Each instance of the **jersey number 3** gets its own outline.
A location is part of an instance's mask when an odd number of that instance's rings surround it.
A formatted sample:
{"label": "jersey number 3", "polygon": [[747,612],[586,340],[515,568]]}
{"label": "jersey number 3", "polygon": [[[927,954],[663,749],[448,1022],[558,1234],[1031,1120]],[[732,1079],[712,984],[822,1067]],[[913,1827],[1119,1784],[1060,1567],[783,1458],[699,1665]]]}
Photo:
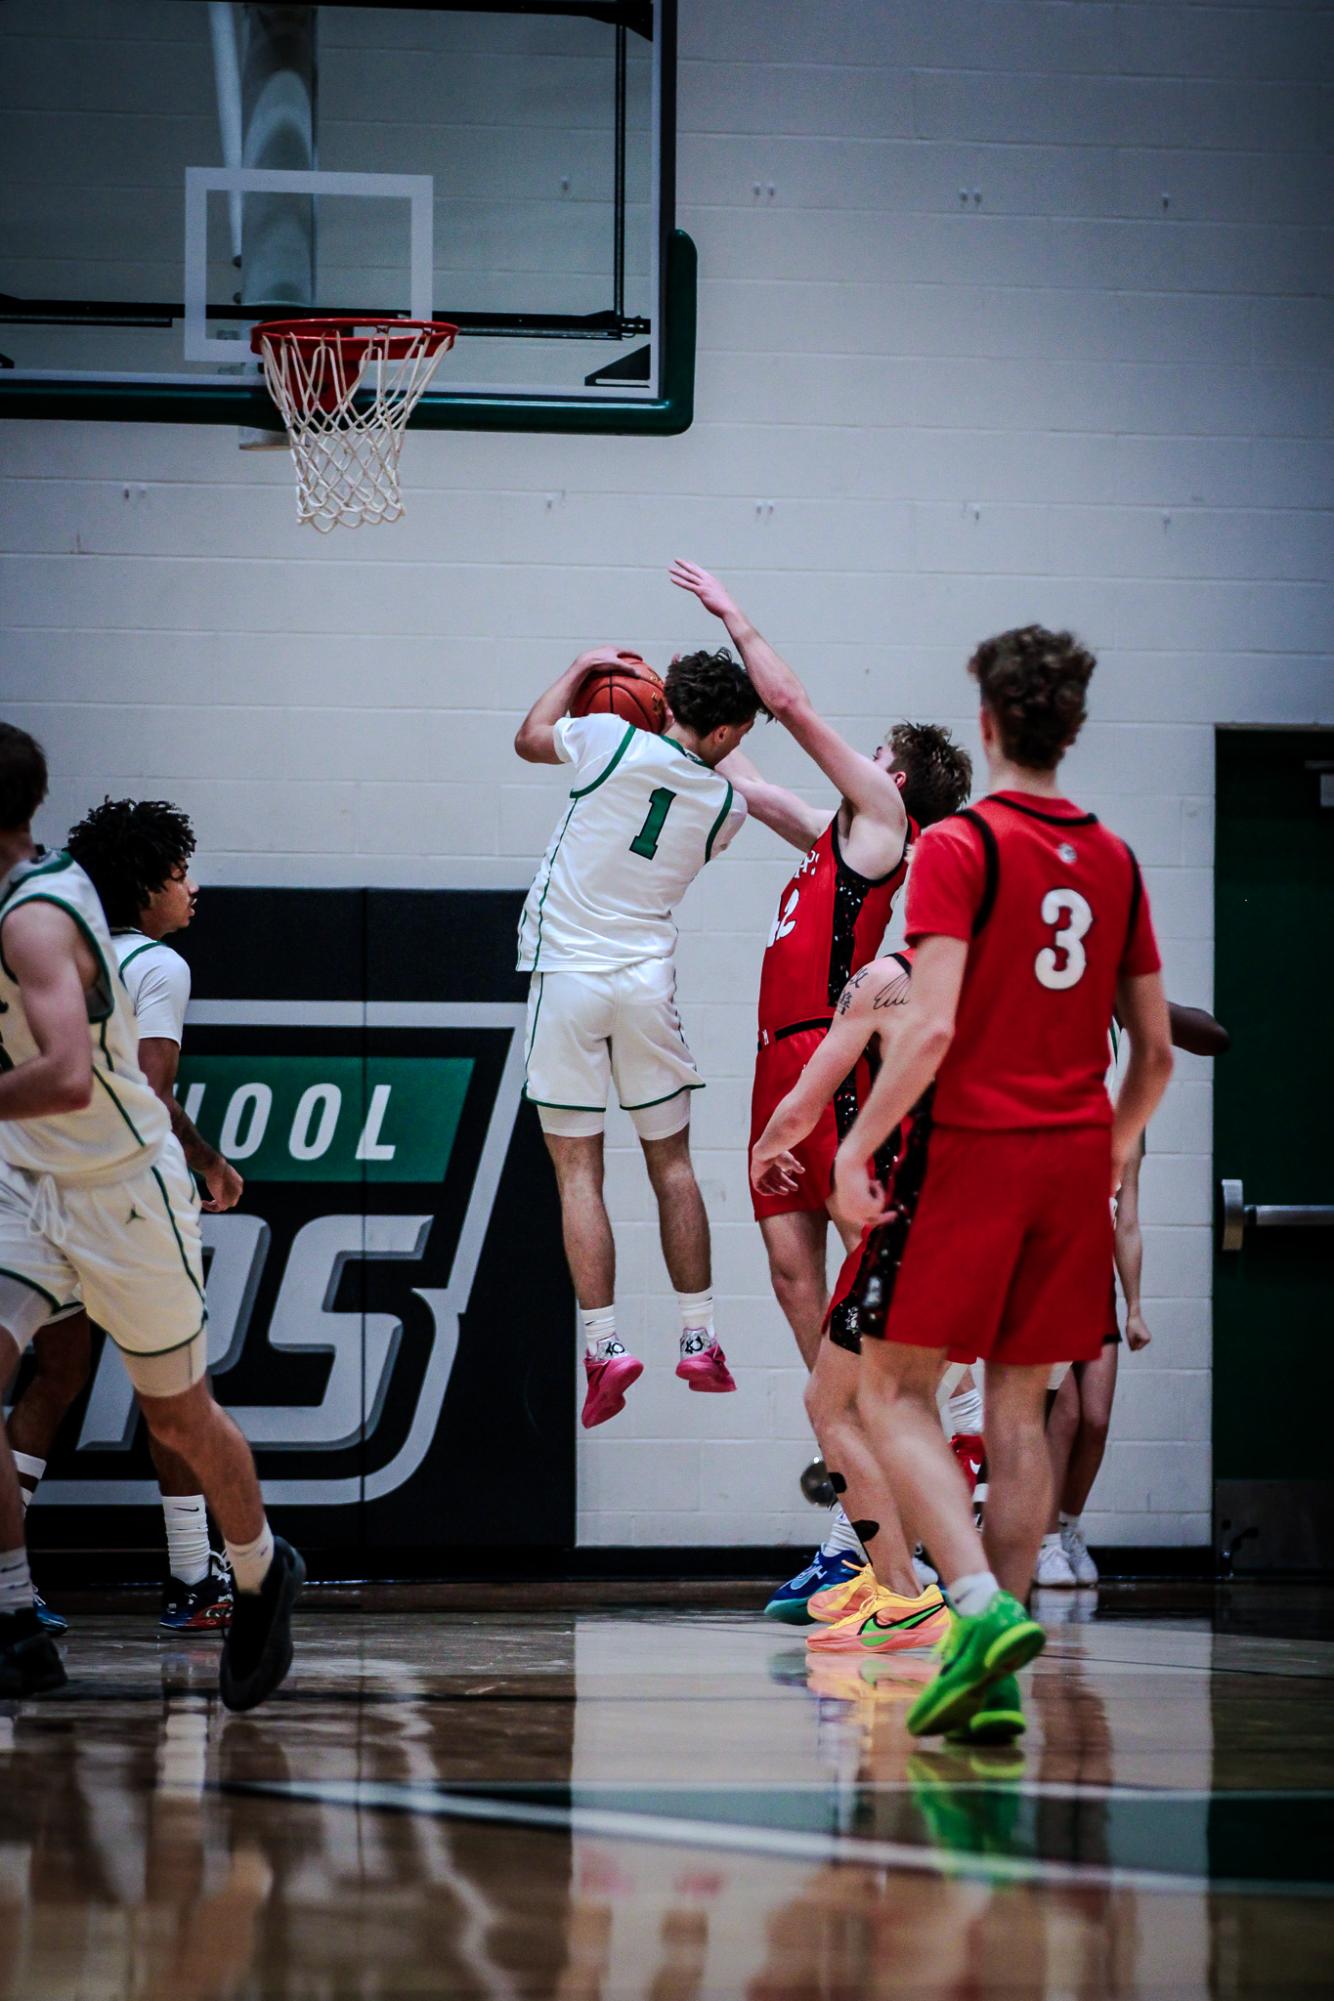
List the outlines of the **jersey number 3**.
{"label": "jersey number 3", "polygon": [[1094,922],[1091,906],[1079,892],[1068,888],[1048,890],[1041,903],[1041,918],[1044,925],[1056,927],[1052,943],[1036,954],[1034,970],[1039,983],[1051,990],[1062,991],[1077,985],[1086,968],[1087,960],[1082,941]]}
{"label": "jersey number 3", "polygon": [[650,795],[649,808],[640,831],[629,844],[629,851],[645,859],[652,859],[656,854],[665,821],[676,795],[673,791],[667,788],[655,788]]}

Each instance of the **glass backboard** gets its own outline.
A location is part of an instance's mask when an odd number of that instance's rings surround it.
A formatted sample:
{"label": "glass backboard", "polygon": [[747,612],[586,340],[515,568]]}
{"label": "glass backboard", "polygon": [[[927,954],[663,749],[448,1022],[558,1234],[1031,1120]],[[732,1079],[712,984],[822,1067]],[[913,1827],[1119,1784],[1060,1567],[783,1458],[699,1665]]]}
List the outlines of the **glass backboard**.
{"label": "glass backboard", "polygon": [[8,195],[0,233],[0,413],[275,423],[249,337],[258,321],[328,315],[450,319],[461,334],[414,421],[459,427],[681,430],[689,422],[694,348],[694,248],[673,229],[675,0],[550,0],[550,4],[272,6],[157,0],[8,0],[0,9],[0,137]]}

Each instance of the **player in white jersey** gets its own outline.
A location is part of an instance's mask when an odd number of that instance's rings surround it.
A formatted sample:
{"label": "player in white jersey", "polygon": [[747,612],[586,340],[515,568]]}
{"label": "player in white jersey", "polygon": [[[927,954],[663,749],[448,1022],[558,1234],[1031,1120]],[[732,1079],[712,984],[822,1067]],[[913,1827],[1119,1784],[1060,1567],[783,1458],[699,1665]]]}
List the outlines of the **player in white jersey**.
{"label": "player in white jersey", "polygon": [[675,660],[666,680],[667,724],[661,737],[605,714],[573,718],[566,711],[590,668],[616,663],[613,649],[583,653],[532,707],[515,737],[516,752],[527,761],[571,766],[570,797],[524,904],[519,933],[519,968],[531,974],[526,1051],[526,1094],[536,1105],[560,1190],[565,1247],[585,1329],[587,1390],[582,1421],[586,1428],[617,1414],[643,1365],[617,1340],[614,1307],[615,1248],[603,1198],[603,1131],[611,1082],[637,1130],[657,1203],[663,1251],[681,1313],[681,1352],[676,1372],[693,1390],[728,1391],[736,1388],[714,1334],[709,1226],[688,1150],[691,1093],[703,1085],[686,1043],[675,1001],[675,908],[697,873],[729,844],[745,818],[745,803],[714,768],[750,730],[761,703],[744,670],[728,653],[699,652]]}
{"label": "player in white jersey", "polygon": [[[188,871],[196,840],[189,818],[168,801],[105,800],[69,832],[68,851],[93,881],[110,928],[117,962],[136,1017],[139,1064],[164,1105],[189,1166],[210,1189],[205,1208],[215,1212],[234,1207],[244,1187],[238,1172],[198,1134],[174,1095],[191,980],[189,965],[164,939],[192,922],[198,893]],[[206,1504],[192,1469],[149,1435],[162,1500],[169,1561],[159,1621],[168,1630],[217,1629],[226,1623],[233,1602],[226,1566],[209,1548]],[[10,1416],[9,1433],[26,1509],[37,1491],[65,1414],[86,1384],[91,1366],[91,1335],[82,1309],[72,1316],[58,1316],[33,1339],[34,1374]],[[67,1623],[38,1597],[38,1612],[49,1631],[64,1631]]]}
{"label": "player in white jersey", "polygon": [[[0,723],[0,1382],[7,1383],[33,1332],[76,1291],[122,1355],[150,1431],[193,1467],[223,1532],[236,1583],[236,1604],[223,1649],[219,1684],[226,1707],[248,1710],[283,1680],[291,1662],[291,1615],[305,1570],[299,1557],[268,1525],[250,1450],[238,1429],[213,1401],[205,1381],[206,1321],[197,1198],[165,1108],[137,1064],[138,1028],[117,972],[105,917],[91,880],[67,852],[45,856],[33,844],[30,821],[46,794],[46,763],[39,745],[21,731]],[[34,1608],[19,1486],[7,1436],[0,1439],[0,1698],[44,1693],[65,1683],[64,1667]]]}

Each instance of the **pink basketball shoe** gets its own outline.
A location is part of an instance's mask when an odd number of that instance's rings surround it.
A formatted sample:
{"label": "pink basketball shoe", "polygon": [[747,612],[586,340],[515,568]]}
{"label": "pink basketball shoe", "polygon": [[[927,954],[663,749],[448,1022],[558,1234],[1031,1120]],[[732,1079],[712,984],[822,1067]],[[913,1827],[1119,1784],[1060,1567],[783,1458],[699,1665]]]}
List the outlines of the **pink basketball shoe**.
{"label": "pink basketball shoe", "polygon": [[599,1361],[586,1354],[584,1358],[587,1386],[581,1421],[584,1428],[591,1428],[610,1419],[625,1407],[625,1391],[637,1381],[643,1370],[643,1364],[623,1348]]}
{"label": "pink basketball shoe", "polygon": [[736,1384],[726,1364],[725,1355],[715,1339],[706,1339],[704,1329],[687,1332],[675,1374],[693,1391],[718,1393],[735,1391]]}

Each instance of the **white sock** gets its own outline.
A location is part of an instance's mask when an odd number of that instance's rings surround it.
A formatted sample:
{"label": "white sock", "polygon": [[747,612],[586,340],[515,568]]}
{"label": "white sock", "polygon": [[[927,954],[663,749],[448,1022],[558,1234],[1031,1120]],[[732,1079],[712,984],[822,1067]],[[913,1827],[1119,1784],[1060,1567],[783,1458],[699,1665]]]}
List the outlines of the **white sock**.
{"label": "white sock", "polygon": [[972,1435],[981,1434],[983,1427],[983,1404],[981,1392],[975,1388],[971,1390],[957,1392],[948,1399],[946,1408],[950,1435]]}
{"label": "white sock", "polygon": [[683,1354],[700,1352],[700,1344],[696,1337],[702,1333],[706,1337],[703,1345],[707,1347],[714,1342],[714,1303],[711,1289],[696,1293],[677,1293],[677,1299],[681,1320],[680,1348]]}
{"label": "white sock", "polygon": [[274,1537],[266,1518],[261,1531],[253,1541],[237,1545],[226,1542],[226,1552],[234,1577],[236,1589],[241,1592],[256,1593],[260,1590],[274,1555]]}
{"label": "white sock", "polygon": [[8,1615],[32,1608],[34,1600],[32,1584],[26,1548],[20,1547],[15,1550],[0,1552],[0,1615]]}
{"label": "white sock", "polygon": [[1060,1510],[1058,1518],[1062,1529],[1067,1529],[1077,1532],[1082,1532],[1082,1515],[1078,1514],[1072,1515]]}
{"label": "white sock", "polygon": [[203,1494],[185,1497],[162,1496],[170,1576],[187,1585],[199,1584],[208,1573],[209,1547],[206,1504]]}
{"label": "white sock", "polygon": [[615,1332],[615,1315],[614,1304],[590,1309],[579,1309],[585,1338],[587,1358],[593,1362],[605,1361],[611,1354],[623,1352]]}
{"label": "white sock", "polygon": [[25,1513],[35,1494],[46,1468],[47,1461],[15,1450],[13,1454]]}
{"label": "white sock", "polygon": [[1061,1539],[1058,1531],[1044,1533],[1041,1546],[1042,1550],[1059,1547]]}
{"label": "white sock", "polygon": [[975,1617],[984,1612],[999,1589],[998,1581],[990,1571],[980,1573],[966,1574],[947,1586],[946,1596],[959,1617]]}
{"label": "white sock", "polygon": [[823,1555],[832,1556],[843,1554],[855,1556],[859,1562],[867,1561],[866,1553],[856,1535],[843,1507],[836,1504],[832,1514],[830,1531],[821,1547]]}

